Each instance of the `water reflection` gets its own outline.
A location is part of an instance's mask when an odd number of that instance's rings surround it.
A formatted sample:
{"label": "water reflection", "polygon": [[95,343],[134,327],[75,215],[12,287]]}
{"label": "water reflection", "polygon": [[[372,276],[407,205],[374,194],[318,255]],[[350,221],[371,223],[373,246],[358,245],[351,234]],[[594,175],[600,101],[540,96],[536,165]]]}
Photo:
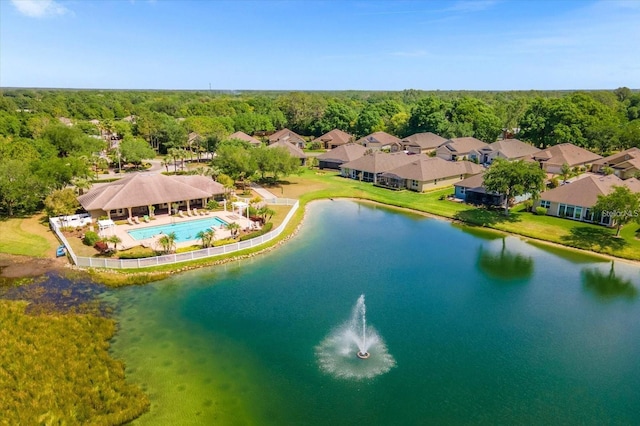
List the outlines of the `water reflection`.
{"label": "water reflection", "polygon": [[505,238],[502,238],[502,249],[497,253],[489,251],[482,245],[478,248],[477,265],[482,273],[491,278],[508,281],[529,279],[533,275],[534,260],[529,256],[507,250],[506,245]]}
{"label": "water reflection", "polygon": [[614,267],[614,261],[612,261],[609,271],[605,272],[596,268],[586,268],[582,269],[581,274],[584,287],[585,288],[599,297],[605,299],[619,298],[634,299],[637,297],[638,290],[633,284],[631,280],[621,276],[616,275]]}

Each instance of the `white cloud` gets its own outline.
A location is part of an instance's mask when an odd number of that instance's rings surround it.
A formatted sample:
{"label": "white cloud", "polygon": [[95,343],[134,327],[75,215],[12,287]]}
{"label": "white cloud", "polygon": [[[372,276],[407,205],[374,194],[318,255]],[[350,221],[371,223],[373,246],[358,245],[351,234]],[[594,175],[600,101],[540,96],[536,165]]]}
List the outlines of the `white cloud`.
{"label": "white cloud", "polygon": [[64,15],[69,12],[69,10],[55,1],[53,0],[11,0],[13,4],[20,13],[29,17],[40,18],[52,16]]}

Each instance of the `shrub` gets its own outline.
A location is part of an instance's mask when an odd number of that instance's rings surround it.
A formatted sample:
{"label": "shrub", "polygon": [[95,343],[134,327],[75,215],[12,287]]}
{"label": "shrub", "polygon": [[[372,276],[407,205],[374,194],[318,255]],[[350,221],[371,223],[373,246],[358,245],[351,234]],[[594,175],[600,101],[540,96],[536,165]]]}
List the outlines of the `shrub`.
{"label": "shrub", "polygon": [[525,210],[528,212],[531,212],[533,207],[533,201],[531,200],[526,200],[524,203]]}
{"label": "shrub", "polygon": [[206,208],[210,210],[216,210],[220,209],[220,205],[217,201],[213,200],[210,200],[207,204]]}
{"label": "shrub", "polygon": [[260,230],[241,236],[239,241],[243,241],[261,236],[262,235],[271,231],[273,227],[273,223],[269,222],[268,221]]}
{"label": "shrub", "polygon": [[548,185],[550,189],[557,188],[559,185],[559,181],[557,177],[555,177],[550,180]]}
{"label": "shrub", "polygon": [[535,208],[535,214],[538,215],[546,215],[547,213],[547,208],[541,207],[539,206]]}
{"label": "shrub", "polygon": [[96,232],[92,231],[87,231],[83,239],[83,243],[88,246],[94,246],[101,238]]}

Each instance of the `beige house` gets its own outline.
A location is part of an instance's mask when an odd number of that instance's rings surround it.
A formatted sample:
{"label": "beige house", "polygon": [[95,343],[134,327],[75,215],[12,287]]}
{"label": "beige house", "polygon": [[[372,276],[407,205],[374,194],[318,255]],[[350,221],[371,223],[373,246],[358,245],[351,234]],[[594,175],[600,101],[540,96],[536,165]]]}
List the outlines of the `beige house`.
{"label": "beige house", "polygon": [[486,147],[481,149],[481,163],[491,163],[494,159],[499,158],[505,159],[510,161],[522,159],[538,153],[541,150],[528,143],[515,139],[504,139],[506,140],[497,141],[490,144]]}
{"label": "beige house", "polygon": [[241,140],[247,142],[253,146],[258,147],[263,143],[259,140],[241,131],[238,131],[228,136],[230,137],[226,138],[230,140],[234,139]]}
{"label": "beige house", "polygon": [[340,170],[340,165],[357,159],[363,156],[368,149],[361,145],[353,143],[348,143],[350,144],[341,145],[331,150],[316,157],[319,162],[319,169],[326,169],[324,168]]}
{"label": "beige house", "polygon": [[410,153],[419,154],[428,154],[436,150],[440,146],[448,140],[431,132],[424,132],[422,133],[417,133],[406,137],[401,140],[402,149]]}
{"label": "beige house", "polygon": [[379,131],[366,136],[356,141],[356,143],[360,144],[365,147],[374,151],[379,150],[386,150],[392,152],[402,151],[402,145],[400,139],[383,131]]}
{"label": "beige house", "polygon": [[632,147],[619,153],[594,161],[592,165],[592,171],[595,173],[603,173],[603,169],[606,167],[610,167],[613,171],[614,174],[622,179],[626,179],[637,176],[640,172],[640,149],[636,147]]}
{"label": "beige house", "polygon": [[305,139],[301,136],[290,130],[286,128],[278,131],[274,133],[268,137],[268,141],[270,145],[277,142],[287,142],[292,144],[296,146],[301,149],[304,149],[305,145]]}
{"label": "beige house", "polygon": [[467,161],[452,162],[436,157],[426,157],[422,155],[415,155],[415,160],[403,165],[380,174],[378,181],[379,185],[391,188],[400,189],[406,188],[414,191],[421,192],[429,190],[452,185],[469,176],[481,173],[484,168],[477,164]]}
{"label": "beige house", "polygon": [[421,155],[409,155],[403,152],[388,153],[379,151],[375,151],[359,158],[339,166],[343,177],[369,182],[377,183],[379,176],[383,173],[414,161],[421,157],[428,157]]}
{"label": "beige house", "polygon": [[175,204],[183,212],[188,212],[193,208],[203,208],[211,199],[220,199],[225,193],[224,186],[208,177],[198,175],[168,176],[162,174],[146,172],[142,173],[133,173],[119,180],[101,185],[97,185],[85,194],[78,197],[78,201],[87,212],[95,219],[106,215],[109,219],[120,219],[152,214],[170,214]]}
{"label": "beige house", "polygon": [[316,142],[320,143],[323,148],[329,150],[350,143],[354,141],[354,137],[350,134],[338,129],[334,129],[315,139],[311,142]]}
{"label": "beige house", "polygon": [[540,194],[539,198],[534,205],[546,208],[548,215],[561,217],[581,221],[597,223],[609,226],[613,225],[609,216],[595,216],[591,209],[596,204],[599,195],[608,195],[614,190],[614,186],[627,186],[632,192],[640,193],[640,181],[634,178],[623,180],[614,175],[603,176],[589,173],[582,175],[579,179],[544,192]]}
{"label": "beige house", "polygon": [[587,150],[569,143],[564,143],[556,145],[540,151],[529,156],[527,158],[539,163],[543,170],[549,173],[560,174],[563,164],[567,164],[571,167],[584,166],[589,169],[591,164],[603,157]]}
{"label": "beige house", "polygon": [[457,161],[460,160],[475,160],[480,162],[482,158],[482,149],[488,147],[488,144],[472,137],[463,137],[457,138],[449,139],[436,149],[436,156],[445,160]]}
{"label": "beige house", "polygon": [[307,157],[302,150],[302,149],[292,143],[281,140],[268,145],[268,148],[283,148],[293,157],[300,159],[301,165],[305,165]]}

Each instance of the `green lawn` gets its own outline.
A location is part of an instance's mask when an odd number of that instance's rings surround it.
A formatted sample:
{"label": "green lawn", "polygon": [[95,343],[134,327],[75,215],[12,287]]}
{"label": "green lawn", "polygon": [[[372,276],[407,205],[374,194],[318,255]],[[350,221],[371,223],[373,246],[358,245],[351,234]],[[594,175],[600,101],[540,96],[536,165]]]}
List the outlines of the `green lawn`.
{"label": "green lawn", "polygon": [[[507,218],[500,210],[477,208],[461,203],[440,199],[442,195],[449,195],[453,193],[452,187],[422,194],[409,191],[393,191],[338,176],[336,172],[321,172],[306,170],[300,175],[287,178],[288,182],[282,185],[284,196],[299,197],[302,203],[316,199],[345,197],[366,199],[393,206],[401,207],[456,220],[472,225],[486,227],[518,235],[633,260],[640,260],[640,241],[635,237],[640,225],[631,223],[624,227],[619,238],[615,236],[615,230],[596,225],[548,216],[540,216],[524,211],[522,206],[516,206]],[[301,191],[300,188],[311,188],[311,191]]]}
{"label": "green lawn", "polygon": [[16,255],[23,255],[37,257],[50,257],[55,256],[55,249],[59,243],[44,221],[42,215],[35,215],[30,217],[20,218],[3,218],[0,222],[0,252]]}

